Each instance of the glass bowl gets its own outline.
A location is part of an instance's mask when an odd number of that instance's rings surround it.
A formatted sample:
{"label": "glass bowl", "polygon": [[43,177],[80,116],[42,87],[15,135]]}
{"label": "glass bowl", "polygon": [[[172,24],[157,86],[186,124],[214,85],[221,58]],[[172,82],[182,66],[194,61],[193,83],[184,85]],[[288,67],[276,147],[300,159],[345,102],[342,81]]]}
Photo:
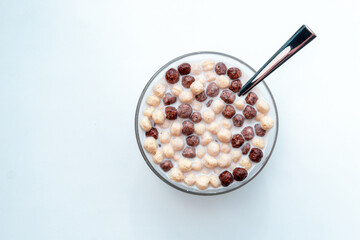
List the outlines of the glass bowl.
{"label": "glass bowl", "polygon": [[240,68],[243,74],[241,78],[243,85],[255,72],[255,70],[243,61],[232,56],[222,53],[206,51],[203,52],[196,52],[183,55],[172,60],[159,69],[151,78],[146,85],[143,90],[138,101],[135,116],[135,132],[138,145],[141,153],[145,161],[152,171],[163,181],[174,188],[184,192],[199,195],[216,195],[230,192],[243,186],[249,182],[257,176],[265,166],[270,158],[276,143],[278,132],[278,125],[279,125],[277,108],[273,97],[266,83],[263,81],[256,86],[257,90],[254,88],[254,92],[260,90],[263,98],[270,104],[270,110],[267,115],[271,116],[274,120],[274,127],[266,134],[267,138],[267,143],[264,150],[263,148],[264,156],[260,163],[258,163],[253,166],[246,179],[240,182],[235,181],[227,187],[214,188],[210,187],[205,190],[200,190],[193,186],[188,186],[181,182],[180,183],[170,180],[167,175],[160,167],[152,161],[150,154],[145,151],[143,144],[146,135],[140,127],[139,122],[142,116],[143,109],[146,105],[145,100],[150,93],[151,95],[154,84],[163,78],[166,70],[172,67],[176,69],[178,65],[184,62],[190,62],[211,59],[217,62],[222,61],[228,66],[232,65]]}

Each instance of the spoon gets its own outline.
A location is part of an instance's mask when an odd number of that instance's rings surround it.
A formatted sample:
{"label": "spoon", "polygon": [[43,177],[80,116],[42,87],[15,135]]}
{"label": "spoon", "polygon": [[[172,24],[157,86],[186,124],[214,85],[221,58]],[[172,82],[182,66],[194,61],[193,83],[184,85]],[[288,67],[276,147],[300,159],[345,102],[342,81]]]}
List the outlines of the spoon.
{"label": "spoon", "polygon": [[308,27],[304,24],[269,60],[258,70],[255,74],[241,89],[239,93],[239,96],[245,95],[260,82],[263,80],[275,70],[290,58],[296,53],[310,42],[316,37],[315,33]]}

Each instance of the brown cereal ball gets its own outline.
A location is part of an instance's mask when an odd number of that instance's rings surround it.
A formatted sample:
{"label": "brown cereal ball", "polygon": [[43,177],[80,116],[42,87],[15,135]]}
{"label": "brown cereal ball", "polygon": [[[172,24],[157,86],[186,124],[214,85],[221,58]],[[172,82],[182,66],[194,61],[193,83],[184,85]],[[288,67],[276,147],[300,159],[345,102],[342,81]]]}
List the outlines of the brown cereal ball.
{"label": "brown cereal ball", "polygon": [[173,166],[173,165],[171,161],[170,160],[166,160],[160,164],[161,169],[165,172],[167,172],[174,167]]}
{"label": "brown cereal ball", "polygon": [[242,85],[241,81],[237,79],[237,80],[232,81],[229,87],[229,89],[235,93],[239,92],[242,86]]}
{"label": "brown cereal ball", "polygon": [[209,100],[206,104],[206,107],[210,107],[212,104],[213,100]]}
{"label": "brown cereal ball", "polygon": [[181,75],[186,75],[190,73],[191,71],[191,65],[188,63],[184,63],[178,66],[178,71],[180,74]]}
{"label": "brown cereal ball", "polygon": [[193,134],[194,132],[194,123],[190,122],[192,121],[187,120],[183,122],[182,125],[182,133],[187,136]]}
{"label": "brown cereal ball", "polygon": [[233,181],[233,177],[231,173],[230,172],[226,170],[227,171],[223,171],[219,176],[219,179],[221,183],[222,186],[226,187],[230,185]]}
{"label": "brown cereal ball", "polygon": [[190,117],[190,121],[191,119],[194,123],[198,123],[202,120],[201,113],[197,112],[193,112],[191,116]]}
{"label": "brown cereal ball", "polygon": [[242,181],[246,178],[248,174],[246,169],[237,167],[237,169],[236,167],[233,171],[233,176],[235,181]]}
{"label": "brown cereal ball", "polygon": [[218,62],[215,66],[215,71],[218,75],[222,75],[226,74],[227,68],[225,64],[221,62]]}
{"label": "brown cereal ball", "polygon": [[190,75],[182,77],[182,82],[181,82],[184,87],[186,88],[190,88],[191,84],[195,81],[195,78],[192,76],[188,76]]}
{"label": "brown cereal ball", "polygon": [[254,109],[252,106],[247,105],[243,111],[243,115],[244,115],[246,119],[253,119],[256,115],[257,111],[256,113],[255,107]]}
{"label": "brown cereal ball", "polygon": [[255,131],[256,135],[261,137],[265,136],[266,132],[266,130],[262,129],[260,125],[261,124],[256,124],[255,127]]}
{"label": "brown cereal ball", "polygon": [[230,119],[231,118],[235,115],[236,112],[234,107],[231,105],[226,105],[222,113],[222,115],[226,118]]}
{"label": "brown cereal ball", "polygon": [[152,127],[149,131],[146,132],[146,136],[148,137],[152,137],[156,139],[158,139],[158,130],[156,128]]}
{"label": "brown cereal ball", "polygon": [[251,145],[248,143],[247,143],[242,147],[241,151],[242,149],[242,154],[244,155],[248,154],[249,150],[250,152]]}
{"label": "brown cereal ball", "polygon": [[172,120],[178,119],[177,118],[177,111],[175,107],[169,106],[171,107],[166,107],[165,110],[165,114],[167,119]]}
{"label": "brown cereal ball", "polygon": [[249,154],[250,161],[251,159],[254,162],[258,162],[256,163],[260,162],[263,156],[263,153],[261,149],[257,148],[252,148]]}
{"label": "brown cereal ball", "polygon": [[165,105],[170,105],[176,102],[177,98],[171,94],[170,93],[166,93],[163,99],[164,105],[167,106]]}
{"label": "brown cereal ball", "polygon": [[195,99],[200,102],[204,102],[207,98],[206,93],[205,95],[205,91],[204,91],[199,94],[195,96]]}
{"label": "brown cereal ball", "polygon": [[199,137],[195,135],[191,135],[193,136],[188,136],[186,139],[187,144],[190,146],[191,146],[195,147],[199,145],[200,141]]}
{"label": "brown cereal ball", "polygon": [[227,72],[227,76],[228,75],[230,79],[234,80],[239,78],[240,76],[241,78],[242,73],[239,68],[233,67],[231,68],[229,68]]}
{"label": "brown cereal ball", "polygon": [[250,92],[245,99],[245,100],[248,104],[253,105],[257,102],[258,98],[258,97],[255,93],[251,92]]}
{"label": "brown cereal ball", "polygon": [[207,96],[212,97],[216,97],[219,93],[220,89],[219,91],[219,88],[216,83],[213,82],[211,83],[207,86],[206,91]]}
{"label": "brown cereal ball", "polygon": [[172,68],[168,70],[165,75],[166,81],[171,84],[177,83],[179,80],[179,73],[176,69]]}
{"label": "brown cereal ball", "polygon": [[252,127],[250,126],[246,127],[241,131],[242,136],[243,135],[245,139],[245,140],[249,141],[249,140],[253,139],[254,135],[254,132]]}
{"label": "brown cereal ball", "polygon": [[190,117],[192,113],[192,109],[191,105],[184,103],[180,105],[179,106],[177,112],[178,110],[178,116],[182,118],[188,118]]}
{"label": "brown cereal ball", "polygon": [[194,147],[191,147],[187,146],[183,151],[182,155],[184,156],[182,157],[190,158],[194,158],[196,155],[196,151]]}
{"label": "brown cereal ball", "polygon": [[228,90],[224,90],[221,94],[220,97],[224,102],[228,104],[232,104],[235,100],[235,95],[232,91]]}
{"label": "brown cereal ball", "polygon": [[245,119],[241,114],[237,114],[232,118],[233,124],[233,125],[237,127],[241,127],[243,124],[245,120]]}
{"label": "brown cereal ball", "polygon": [[232,143],[233,148],[240,148],[243,144],[245,140],[244,139],[242,135],[240,134],[234,134],[231,140],[231,145]]}

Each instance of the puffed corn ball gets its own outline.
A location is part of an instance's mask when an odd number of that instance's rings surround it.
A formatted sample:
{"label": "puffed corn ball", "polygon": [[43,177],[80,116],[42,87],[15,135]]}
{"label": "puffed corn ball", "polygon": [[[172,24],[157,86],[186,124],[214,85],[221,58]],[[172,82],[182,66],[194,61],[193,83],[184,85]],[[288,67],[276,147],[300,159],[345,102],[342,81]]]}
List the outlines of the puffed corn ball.
{"label": "puffed corn ball", "polygon": [[205,74],[205,78],[207,82],[210,82],[215,80],[216,78],[216,76],[214,72],[206,72]]}
{"label": "puffed corn ball", "polygon": [[162,131],[159,135],[159,139],[160,143],[161,143],[165,144],[170,142],[170,138],[171,136],[169,132],[170,131],[165,130],[167,131]]}
{"label": "puffed corn ball", "polygon": [[252,141],[252,143],[254,146],[259,148],[262,149],[265,147],[265,140],[263,138],[255,137]]}
{"label": "puffed corn ball", "polygon": [[173,137],[171,140],[171,144],[173,148],[175,151],[179,151],[183,149],[184,147],[184,140],[180,137]]}
{"label": "puffed corn ball", "polygon": [[234,103],[234,105],[238,110],[242,110],[244,108],[245,104],[245,100],[241,98],[237,98]]}
{"label": "puffed corn ball", "polygon": [[191,186],[195,184],[196,178],[195,174],[194,173],[190,173],[186,175],[184,179],[184,183],[189,186]]}
{"label": "puffed corn ball", "polygon": [[181,135],[182,127],[181,123],[179,122],[173,122],[173,123],[170,128],[170,131],[171,135],[175,136],[179,136]]}
{"label": "puffed corn ball", "polygon": [[178,165],[179,169],[183,172],[187,172],[191,170],[192,168],[192,164],[190,160],[186,158],[183,158],[178,161]]}
{"label": "puffed corn ball", "polygon": [[231,149],[231,146],[228,144],[222,144],[220,148],[220,151],[224,153],[230,153]]}
{"label": "puffed corn ball", "polygon": [[163,124],[165,120],[165,114],[160,110],[155,110],[152,115],[152,118],[155,123],[159,124]]}
{"label": "puffed corn ball", "polygon": [[216,167],[218,163],[216,158],[215,158],[211,156],[208,155],[204,157],[204,166],[210,169],[212,169]]}
{"label": "puffed corn ball", "polygon": [[155,154],[157,149],[157,145],[156,140],[152,137],[147,137],[144,141],[144,147],[146,151],[152,154]]}
{"label": "puffed corn ball", "polygon": [[222,168],[226,168],[226,167],[230,166],[231,163],[231,159],[230,155],[225,154],[221,154],[223,155],[220,155],[218,162],[218,166]]}
{"label": "puffed corn ball", "polygon": [[240,150],[232,150],[231,153],[231,157],[232,161],[236,163],[237,162],[241,159],[242,154]]}
{"label": "puffed corn ball", "polygon": [[264,114],[265,114],[269,111],[270,107],[268,103],[262,99],[260,99],[256,102],[255,106],[258,111]]}
{"label": "puffed corn ball", "polygon": [[260,121],[264,116],[264,114],[260,112],[258,112],[255,117],[256,122],[257,121]]}
{"label": "puffed corn ball", "polygon": [[203,123],[197,123],[199,124],[195,124],[194,130],[197,135],[201,135],[205,133],[206,129],[206,125]]}
{"label": "puffed corn ball", "polygon": [[227,129],[224,128],[222,129],[217,133],[217,137],[219,140],[220,141],[224,143],[229,143],[231,139],[232,135],[230,131]]}
{"label": "puffed corn ball", "polygon": [[220,145],[216,142],[212,142],[208,144],[208,149],[207,151],[209,155],[214,157],[218,155],[219,155],[220,151]]}
{"label": "puffed corn ball", "polygon": [[241,166],[247,170],[249,170],[251,168],[252,164],[250,160],[246,157],[242,158],[239,164]]}
{"label": "puffed corn ball", "polygon": [[196,185],[200,190],[204,190],[208,188],[209,183],[210,179],[209,177],[205,175],[203,175],[199,176],[196,180]]}
{"label": "puffed corn ball", "polygon": [[141,119],[140,124],[141,129],[143,129],[145,131],[149,131],[152,127],[152,126],[151,122],[147,116],[145,116]]}
{"label": "puffed corn ball", "polygon": [[181,157],[181,155],[179,154],[175,154],[173,159],[174,161],[178,161]]}
{"label": "puffed corn ball", "polygon": [[204,77],[200,76],[196,78],[196,80],[203,84],[204,85],[205,85],[205,81],[206,82]]}
{"label": "puffed corn ball", "polygon": [[159,126],[164,129],[170,128],[168,127],[171,125],[171,121],[166,119],[164,120],[166,121],[162,122],[164,123]]}
{"label": "puffed corn ball", "polygon": [[200,111],[202,107],[202,104],[198,102],[194,101],[191,106],[192,106],[193,111]]}
{"label": "puffed corn ball", "polygon": [[191,74],[194,75],[199,75],[201,73],[201,69],[199,64],[192,64],[191,69]]}
{"label": "puffed corn ball", "polygon": [[232,128],[232,124],[231,120],[227,119],[225,119],[225,118],[221,120],[220,123],[221,126],[227,129],[231,129]]}
{"label": "puffed corn ball", "polygon": [[201,159],[205,156],[206,152],[206,149],[202,146],[198,146],[196,151],[197,155],[197,157]]}
{"label": "puffed corn ball", "polygon": [[204,91],[204,87],[203,84],[198,81],[196,81],[192,83],[190,87],[190,89],[194,95],[197,95]]}
{"label": "puffed corn ball", "polygon": [[193,102],[194,96],[192,92],[188,91],[183,91],[179,94],[179,98],[181,102],[185,103],[189,103]]}
{"label": "puffed corn ball", "polygon": [[152,116],[153,111],[154,113],[155,108],[151,106],[147,107],[144,109],[143,115],[148,117],[151,118]]}
{"label": "puffed corn ball", "polygon": [[155,85],[153,89],[153,92],[157,97],[162,98],[164,96],[166,89],[165,85],[161,83],[159,83]]}
{"label": "puffed corn ball", "polygon": [[170,159],[174,157],[174,150],[172,146],[168,144],[164,146],[163,149],[163,153],[166,158],[170,158]]}
{"label": "puffed corn ball", "polygon": [[148,97],[146,101],[146,103],[152,106],[156,106],[155,107],[159,105],[160,103],[160,98],[156,96],[152,95],[148,96]]}
{"label": "puffed corn ball", "polygon": [[183,89],[180,85],[176,85],[172,87],[171,90],[170,90],[173,95],[178,97],[183,90]]}
{"label": "puffed corn ball", "polygon": [[260,121],[261,128],[265,130],[268,130],[272,128],[274,124],[274,120],[270,117],[268,116],[264,116]]}
{"label": "puffed corn ball", "polygon": [[209,132],[205,132],[201,137],[201,145],[205,146],[209,144],[209,143],[213,141],[213,137],[212,136]]}
{"label": "puffed corn ball", "polygon": [[158,149],[155,154],[152,155],[152,159],[154,163],[159,164],[163,161],[164,157],[162,151],[159,149]]}
{"label": "puffed corn ball", "polygon": [[180,169],[176,168],[172,168],[172,169],[169,174],[169,178],[174,181],[179,182],[183,180],[184,176]]}
{"label": "puffed corn ball", "polygon": [[192,163],[192,170],[196,171],[200,171],[202,169],[202,165],[203,165],[200,159],[195,159]]}
{"label": "puffed corn ball", "polygon": [[220,99],[216,99],[216,101],[215,99],[211,105],[211,109],[215,112],[213,113],[218,114],[223,111],[223,110],[225,106],[225,105],[224,101]]}
{"label": "puffed corn ball", "polygon": [[209,123],[213,122],[215,118],[215,112],[213,110],[209,109],[208,109],[204,111],[202,117],[202,119],[205,121],[203,122]]}
{"label": "puffed corn ball", "polygon": [[220,130],[220,126],[217,122],[213,122],[209,124],[207,128],[207,130],[211,133],[215,135]]}
{"label": "puffed corn ball", "polygon": [[224,89],[229,87],[230,85],[230,79],[226,76],[224,75],[222,75],[218,77],[216,81],[216,82],[219,87],[219,88]]}
{"label": "puffed corn ball", "polygon": [[219,176],[217,176],[213,174],[213,175],[210,176],[210,183],[213,188],[218,188],[220,185],[220,181],[218,177]]}
{"label": "puffed corn ball", "polygon": [[208,61],[204,61],[202,64],[202,67],[203,71],[210,71],[214,69],[215,62],[211,60],[206,60]]}

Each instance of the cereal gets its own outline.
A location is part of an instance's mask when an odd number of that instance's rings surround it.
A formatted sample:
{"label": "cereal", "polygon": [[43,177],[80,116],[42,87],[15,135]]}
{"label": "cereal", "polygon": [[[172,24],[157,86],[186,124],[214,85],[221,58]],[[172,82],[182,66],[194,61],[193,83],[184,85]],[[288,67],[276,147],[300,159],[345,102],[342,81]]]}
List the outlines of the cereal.
{"label": "cereal", "polygon": [[260,125],[261,124],[257,124],[254,126],[256,135],[261,137],[265,136],[266,132],[266,130],[262,129]]}
{"label": "cereal", "polygon": [[228,104],[232,104],[235,100],[235,95],[232,91],[228,90],[224,90],[221,94],[220,97],[224,102]]}
{"label": "cereal", "polygon": [[259,121],[266,115],[262,114],[264,113],[258,112],[255,117],[256,122],[257,121]]}
{"label": "cereal", "polygon": [[247,169],[241,168],[235,168],[233,171],[233,176],[235,181],[242,181],[246,178],[248,174],[246,170]]}
{"label": "cereal", "polygon": [[181,82],[182,86],[186,88],[190,88],[191,85],[194,81],[195,83],[195,78],[192,76],[187,75],[187,76],[182,77],[182,81]]}
{"label": "cereal", "polygon": [[206,103],[206,107],[210,107],[213,101],[212,99],[210,100]]}
{"label": "cereal", "polygon": [[220,151],[224,153],[230,153],[231,149],[231,146],[228,144],[221,144]]}
{"label": "cereal", "polygon": [[234,107],[231,105],[226,105],[222,113],[222,115],[226,118],[230,119],[231,118],[235,115],[236,111]]}
{"label": "cereal", "polygon": [[199,76],[195,79],[198,81],[204,85],[205,85],[206,80],[205,79],[204,77],[200,76]]}
{"label": "cereal", "polygon": [[196,155],[196,151],[194,147],[187,146],[183,151],[182,156],[186,158],[194,158]]}
{"label": "cereal", "polygon": [[205,146],[209,144],[209,143],[213,141],[213,137],[212,136],[209,132],[206,132],[202,135],[201,140],[201,145]]}
{"label": "cereal", "polygon": [[160,124],[164,123],[165,119],[165,114],[160,110],[155,110],[152,115],[152,118],[155,123]]}
{"label": "cereal", "polygon": [[249,140],[253,139],[254,135],[254,132],[252,127],[248,126],[249,127],[245,127],[241,132],[242,135],[244,136],[245,140],[249,141]]}
{"label": "cereal", "polygon": [[220,121],[220,125],[223,127],[227,129],[231,129],[232,127],[232,125],[231,120],[227,119],[223,119]]}
{"label": "cereal", "polygon": [[209,109],[208,109],[204,111],[202,117],[202,119],[205,121],[203,122],[209,123],[213,122],[215,119],[215,112],[213,110]]}
{"label": "cereal", "polygon": [[201,69],[199,64],[192,64],[191,69],[191,74],[194,75],[199,75],[201,73]]}
{"label": "cereal", "polygon": [[267,130],[271,129],[272,128],[274,124],[274,120],[270,117],[268,116],[264,116],[261,120],[260,122],[261,126],[262,129]]}
{"label": "cereal", "polygon": [[164,144],[168,143],[170,142],[170,138],[171,136],[169,131],[162,131],[159,136],[159,141]]}
{"label": "cereal", "polygon": [[193,111],[200,111],[202,108],[202,104],[198,102],[193,102],[191,106],[192,106]]}
{"label": "cereal", "polygon": [[213,188],[217,188],[221,185],[220,181],[217,176],[213,174],[214,175],[212,175],[208,178],[210,178],[210,183]]}
{"label": "cereal", "polygon": [[207,151],[210,156],[217,157],[215,156],[219,155],[220,151],[220,145],[216,142],[212,142],[208,144],[208,149]]}
{"label": "cereal", "polygon": [[182,103],[192,103],[194,99],[194,94],[193,96],[192,92],[188,91],[183,91],[179,94],[179,98]]}
{"label": "cereal", "polygon": [[259,99],[255,105],[256,109],[260,112],[264,114],[268,113],[270,108],[269,104],[265,101],[262,99],[260,99],[260,101]]}
{"label": "cereal", "polygon": [[212,169],[216,167],[217,165],[217,159],[211,156],[208,155],[204,157],[204,166],[207,168]]}
{"label": "cereal", "polygon": [[174,167],[173,166],[173,165],[171,161],[170,160],[166,160],[160,164],[161,169],[165,172],[167,172]]}
{"label": "cereal", "polygon": [[241,114],[237,114],[232,118],[233,124],[233,125],[237,127],[241,127],[243,124],[245,120],[245,119]]}
{"label": "cereal", "polygon": [[241,151],[242,149],[242,154],[245,155],[249,153],[247,152],[249,152],[251,147],[249,143],[247,143],[242,147]]}
{"label": "cereal", "polygon": [[202,119],[201,113],[197,112],[195,112],[190,116],[190,120],[194,122],[195,123],[199,123]]}
{"label": "cereal", "polygon": [[256,110],[251,106],[247,105],[243,111],[243,115],[244,115],[246,119],[253,119],[256,115]]}
{"label": "cereal", "polygon": [[231,157],[232,161],[236,163],[237,162],[240,160],[242,155],[240,150],[232,150],[230,154],[231,154]]}
{"label": "cereal", "polygon": [[184,183],[189,186],[190,186],[194,185],[196,181],[196,177],[194,173],[190,173],[186,175],[184,179]]}
{"label": "cereal", "polygon": [[203,175],[199,176],[196,180],[196,185],[200,190],[204,190],[207,189],[210,181],[210,178],[209,177],[205,175]]}
{"label": "cereal", "polygon": [[201,159],[205,156],[206,152],[206,150],[203,146],[199,146],[198,148],[197,146],[197,157]]}
{"label": "cereal", "polygon": [[178,116],[181,118],[188,118],[190,117],[192,113],[192,109],[191,105],[187,104],[188,103],[184,103],[180,105],[179,106],[177,110],[178,112]]}
{"label": "cereal", "polygon": [[206,60],[208,61],[204,61],[202,64],[202,67],[203,71],[210,71],[214,69],[215,62],[211,60]]}
{"label": "cereal", "polygon": [[229,89],[235,93],[237,93],[241,90],[242,84],[240,80],[233,80],[230,84]]}
{"label": "cereal", "polygon": [[214,114],[218,114],[224,109],[225,105],[224,101],[223,101],[220,99],[216,99],[211,105],[211,109],[216,113]]}
{"label": "cereal", "polygon": [[151,122],[147,116],[145,116],[141,119],[140,124],[140,126],[142,130],[147,131],[149,131],[152,127],[152,126]]}
{"label": "cereal", "polygon": [[252,148],[250,151],[249,156],[250,160],[252,160],[254,162],[260,162],[263,156],[263,153],[261,149],[257,148]]}
{"label": "cereal", "polygon": [[179,65],[177,69],[179,70],[177,71],[181,74],[179,75],[186,75],[190,73],[191,71],[191,65],[188,63],[184,63],[180,65]]}
{"label": "cereal", "polygon": [[215,73],[211,72],[206,72],[205,74],[205,78],[207,82],[210,82],[215,80],[216,78],[216,77]]}
{"label": "cereal", "polygon": [[204,102],[207,98],[207,97],[204,91],[199,94],[195,96],[195,99],[200,102]]}
{"label": "cereal", "polygon": [[194,123],[188,120],[187,120],[183,122],[182,125],[182,134],[186,135],[187,136],[188,136],[194,133]]}
{"label": "cereal", "polygon": [[172,146],[175,151],[179,151],[183,149],[185,144],[183,139],[180,137],[173,137],[170,142],[171,142],[171,144]]}
{"label": "cereal", "polygon": [[219,141],[225,143],[229,143],[231,139],[232,135],[230,131],[227,129],[222,129],[217,133],[217,137]]}
{"label": "cereal", "polygon": [[152,128],[144,134],[148,137],[152,137],[156,139],[158,139],[158,133],[157,129],[153,127],[154,128]]}
{"label": "cereal", "polygon": [[155,139],[152,137],[149,137],[145,138],[144,142],[144,146],[145,150],[151,154],[155,154],[156,153],[157,147],[158,146]]}
{"label": "cereal", "polygon": [[155,85],[153,89],[153,93],[156,94],[154,95],[160,98],[162,98],[163,97],[166,90],[166,88],[164,84],[160,83],[159,83]]}
{"label": "cereal", "polygon": [[184,176],[181,170],[177,168],[172,168],[172,169],[169,174],[169,178],[174,181],[179,182],[181,182],[183,180]]}
{"label": "cereal", "polygon": [[151,118],[152,116],[153,111],[154,113],[155,108],[151,106],[147,107],[144,109],[143,115],[148,117]]}
{"label": "cereal", "polygon": [[159,164],[163,161],[164,157],[162,152],[159,148],[158,150],[156,150],[155,154],[152,155],[152,159],[154,163]]}
{"label": "cereal", "polygon": [[233,67],[231,68],[229,68],[227,72],[227,76],[228,75],[230,79],[234,80],[239,78],[240,76],[241,78],[242,73],[239,68]]}
{"label": "cereal", "polygon": [[225,64],[221,62],[218,62],[215,66],[215,71],[218,75],[222,75],[226,74],[227,70],[227,68]]}
{"label": "cereal", "polygon": [[232,147],[235,148],[240,148],[243,144],[245,140],[244,139],[242,135],[240,134],[234,134],[231,140]]}
{"label": "cereal", "polygon": [[206,125],[203,123],[199,123],[195,125],[194,130],[197,135],[201,135],[205,133],[206,129]]}
{"label": "cereal", "polygon": [[202,168],[202,164],[201,160],[197,159],[195,159],[192,163],[192,170],[196,171],[200,171]]}
{"label": "cereal", "polygon": [[210,97],[216,97],[219,93],[220,89],[219,91],[219,88],[216,83],[213,82],[209,84],[206,89],[206,95]]}
{"label": "cereal", "polygon": [[253,139],[252,142],[252,143],[254,146],[259,148],[262,149],[265,147],[265,142],[263,138],[261,138],[257,137]]}
{"label": "cereal", "polygon": [[171,84],[177,83],[179,80],[179,74],[177,70],[173,68],[172,68],[168,70],[165,75],[166,81]]}
{"label": "cereal", "polygon": [[242,158],[239,164],[241,166],[247,170],[250,170],[252,166],[252,164],[250,160],[246,157]]}
{"label": "cereal", "polygon": [[183,172],[187,172],[191,170],[192,168],[192,164],[190,160],[186,158],[183,158],[178,161],[178,165],[179,169]]}
{"label": "cereal", "polygon": [[218,134],[216,133],[220,130],[220,126],[217,122],[213,122],[209,125],[208,126],[207,130],[211,133],[215,135]]}
{"label": "cereal", "polygon": [[190,89],[194,95],[197,95],[201,93],[202,92],[204,92],[204,88],[203,84],[198,81],[196,81],[192,83],[190,87]]}
{"label": "cereal", "polygon": [[159,105],[160,103],[160,98],[154,95],[150,95],[150,97],[149,95],[146,101],[146,103],[150,105],[155,107]]}
{"label": "cereal", "polygon": [[178,119],[177,118],[177,111],[175,107],[169,106],[171,107],[166,107],[165,110],[165,114],[167,119],[172,120]]}
{"label": "cereal", "polygon": [[169,128],[172,122],[173,121],[171,121],[167,119],[165,119],[164,123],[159,125],[161,128],[165,129]]}
{"label": "cereal", "polygon": [[188,136],[186,139],[187,144],[190,146],[191,146],[195,147],[199,145],[200,141],[199,137],[195,135],[191,135],[193,136]]}
{"label": "cereal", "polygon": [[178,97],[183,90],[183,89],[180,85],[176,85],[174,86],[173,86],[171,90],[170,90],[172,94]]}
{"label": "cereal", "polygon": [[227,171],[223,171],[219,176],[219,180],[221,181],[221,185],[225,187],[229,186],[233,181],[233,177],[231,173],[230,172],[226,170]]}
{"label": "cereal", "polygon": [[174,155],[173,159],[174,161],[178,161],[181,157],[182,156],[178,153]]}
{"label": "cereal", "polygon": [[250,92],[245,99],[245,100],[248,104],[253,105],[257,102],[258,98],[256,94],[252,92]]}
{"label": "cereal", "polygon": [[218,83],[219,88],[224,89],[229,87],[230,85],[230,79],[227,77],[223,75],[221,76],[219,76],[216,80],[217,85]]}
{"label": "cereal", "polygon": [[218,162],[218,166],[221,168],[225,168],[229,166],[230,166],[231,162],[231,158],[230,155],[226,154],[221,154],[223,155],[220,155]]}
{"label": "cereal", "polygon": [[170,158],[170,159],[174,157],[174,148],[170,145],[168,144],[164,146],[162,150],[163,150],[163,153],[166,158]]}
{"label": "cereal", "polygon": [[166,93],[163,99],[164,104],[165,106],[170,105],[176,102],[177,98],[173,95],[169,93]]}
{"label": "cereal", "polygon": [[173,122],[173,123],[170,128],[170,132],[172,136],[180,136],[181,134],[182,127],[180,123],[181,122]]}
{"label": "cereal", "polygon": [[235,100],[234,105],[238,110],[240,110],[244,109],[245,105],[245,100],[241,98],[239,98]]}

